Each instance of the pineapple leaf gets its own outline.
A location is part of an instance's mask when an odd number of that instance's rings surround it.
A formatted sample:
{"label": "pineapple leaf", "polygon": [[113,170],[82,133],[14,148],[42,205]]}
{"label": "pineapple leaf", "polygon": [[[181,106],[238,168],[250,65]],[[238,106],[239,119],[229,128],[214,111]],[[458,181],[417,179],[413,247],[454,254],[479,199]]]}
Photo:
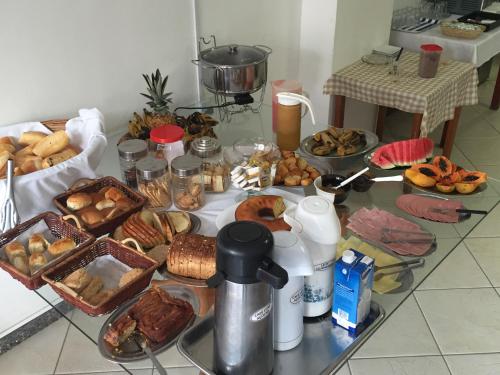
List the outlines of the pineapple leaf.
{"label": "pineapple leaf", "polygon": [[[161,85],[161,91],[163,92],[165,91],[168,79],[168,74],[164,79]],[[166,95],[170,94],[172,93],[169,93]]]}
{"label": "pineapple leaf", "polygon": [[153,97],[149,95],[142,93],[139,94],[147,98],[148,99],[153,100]]}
{"label": "pineapple leaf", "polygon": [[143,75],[144,79],[145,79],[149,89],[151,89],[151,83],[148,75],[144,74]]}

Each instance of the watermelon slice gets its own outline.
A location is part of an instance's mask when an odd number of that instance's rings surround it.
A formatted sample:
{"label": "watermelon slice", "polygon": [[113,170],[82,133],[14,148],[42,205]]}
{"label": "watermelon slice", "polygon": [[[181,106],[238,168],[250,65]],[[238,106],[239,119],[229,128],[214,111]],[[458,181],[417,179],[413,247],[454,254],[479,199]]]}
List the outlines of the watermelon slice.
{"label": "watermelon slice", "polygon": [[423,163],[432,156],[434,144],[430,138],[419,138],[395,142],[379,147],[372,156],[371,162],[381,168],[385,169],[389,169],[400,166],[410,166],[416,164]]}

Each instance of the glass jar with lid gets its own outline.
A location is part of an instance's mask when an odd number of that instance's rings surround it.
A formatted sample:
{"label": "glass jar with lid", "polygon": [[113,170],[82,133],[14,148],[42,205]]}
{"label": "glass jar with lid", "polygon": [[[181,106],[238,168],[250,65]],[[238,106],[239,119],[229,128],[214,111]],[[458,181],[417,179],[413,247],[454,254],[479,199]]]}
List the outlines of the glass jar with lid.
{"label": "glass jar with lid", "polygon": [[222,151],[222,146],[218,140],[207,136],[205,136],[194,140],[191,144],[190,153],[202,159],[202,167],[205,192],[214,192],[219,193],[224,192],[228,189],[230,182],[230,172],[229,167],[224,158]]}
{"label": "glass jar with lid", "polygon": [[170,166],[173,159],[178,156],[184,155],[184,145],[183,140],[184,134],[184,130],[180,127],[176,125],[164,125],[152,129],[150,133],[149,148],[152,154],[156,158],[165,159]]}
{"label": "glass jar with lid", "polygon": [[171,166],[172,182],[173,200],[176,207],[182,210],[189,211],[200,209],[205,204],[205,197],[202,168],[202,159],[196,156],[189,154],[173,159]]}
{"label": "glass jar with lid", "polygon": [[118,146],[119,160],[122,180],[126,183],[126,185],[134,189],[137,189],[136,166],[137,161],[147,156],[148,152],[148,144],[143,140],[137,139],[133,139],[122,142]]}
{"label": "glass jar with lid", "polygon": [[142,159],[136,163],[137,175],[138,191],[148,198],[147,207],[158,208],[166,208],[170,207],[172,202],[169,179],[168,166],[166,161],[162,159],[157,159],[150,156]]}

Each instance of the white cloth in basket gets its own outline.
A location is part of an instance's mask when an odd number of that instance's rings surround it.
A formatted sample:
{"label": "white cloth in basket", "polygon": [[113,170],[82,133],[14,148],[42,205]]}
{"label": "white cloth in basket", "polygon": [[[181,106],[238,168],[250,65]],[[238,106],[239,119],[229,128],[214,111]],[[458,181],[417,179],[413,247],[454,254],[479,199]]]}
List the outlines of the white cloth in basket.
{"label": "white cloth in basket", "polygon": [[[79,147],[83,151],[78,155],[55,166],[25,175],[14,177],[14,193],[17,210],[23,222],[44,211],[57,211],[52,202],[52,198],[68,189],[75,181],[81,178],[96,178],[95,171],[104,153],[107,143],[103,130],[103,116],[99,110],[95,109],[81,109],[78,117],[69,120],[66,124],[66,130],[69,136],[71,144]],[[0,136],[11,136],[17,139],[24,131],[38,131],[51,133],[46,127],[38,122],[29,122],[0,127]],[[0,183],[0,197],[4,197],[6,193],[6,180],[2,179]]]}

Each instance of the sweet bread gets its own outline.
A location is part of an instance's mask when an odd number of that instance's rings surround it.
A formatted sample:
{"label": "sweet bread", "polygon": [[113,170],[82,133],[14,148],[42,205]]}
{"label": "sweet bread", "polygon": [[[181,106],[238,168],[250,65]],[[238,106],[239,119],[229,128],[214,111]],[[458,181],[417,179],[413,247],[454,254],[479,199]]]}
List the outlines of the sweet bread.
{"label": "sweet bread", "polygon": [[99,292],[93,296],[89,297],[87,300],[88,303],[94,306],[95,306],[99,305],[107,300],[113,295],[116,293],[116,289],[112,288],[114,289],[104,289]]}
{"label": "sweet bread", "polygon": [[45,256],[41,253],[32,253],[29,258],[29,267],[31,274],[33,274],[39,270],[44,266],[47,264],[47,260]]}
{"label": "sweet bread", "polygon": [[24,246],[21,242],[17,241],[13,241],[11,242],[5,246],[4,250],[7,257],[10,262],[12,263],[15,258],[21,256],[27,257],[26,256],[26,251]]}
{"label": "sweet bread", "polygon": [[101,278],[97,276],[96,276],[91,279],[90,283],[86,286],[80,294],[81,298],[88,302],[91,298],[95,296],[103,287],[103,282]]}
{"label": "sweet bread", "polygon": [[109,199],[115,201],[115,202],[121,199],[126,198],[126,195],[120,190],[119,189],[114,187],[111,187],[107,189],[104,194],[106,199]]}
{"label": "sweet bread", "polygon": [[[235,212],[235,219],[238,221],[253,221],[262,224],[272,231],[287,230],[288,232],[292,228],[279,216],[285,211],[286,207],[282,197],[274,195],[262,195],[258,196],[250,197],[241,203],[237,208]],[[273,219],[267,219],[267,217],[273,217]]]}

